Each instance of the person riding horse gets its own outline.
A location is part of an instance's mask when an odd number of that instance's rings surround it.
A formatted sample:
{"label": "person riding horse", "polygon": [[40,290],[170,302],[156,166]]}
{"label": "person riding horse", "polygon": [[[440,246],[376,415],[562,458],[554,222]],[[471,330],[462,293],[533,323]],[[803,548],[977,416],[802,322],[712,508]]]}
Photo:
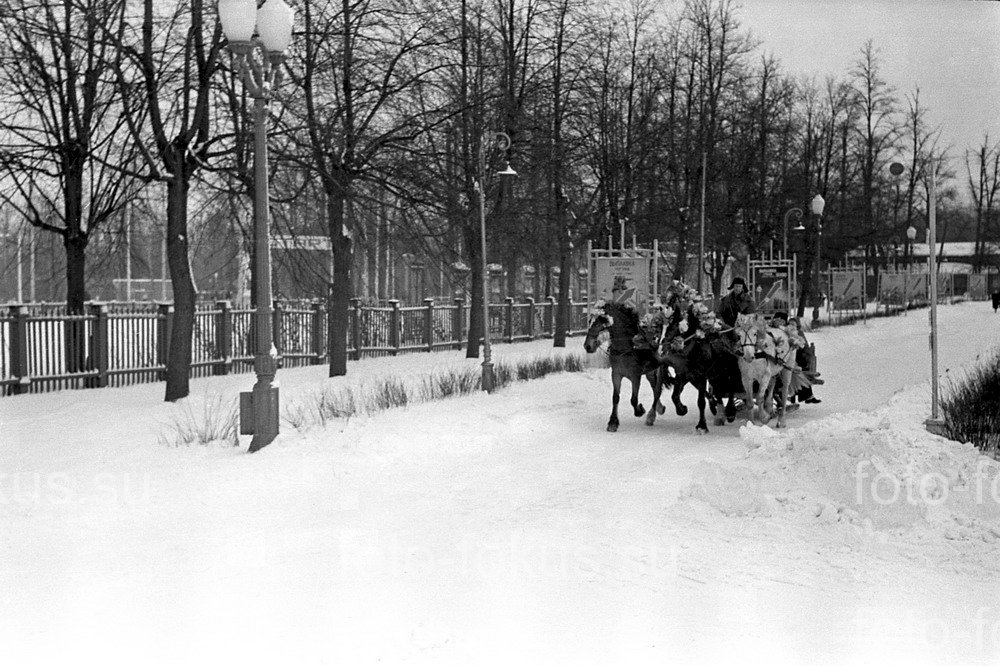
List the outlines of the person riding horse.
{"label": "person riding horse", "polygon": [[735,277],[729,286],[730,293],[721,299],[717,313],[728,327],[735,326],[738,314],[752,314],[756,312],[756,305],[753,298],[748,291],[744,277]]}
{"label": "person riding horse", "polygon": [[[731,329],[735,326],[739,314],[752,314],[756,312],[756,305],[753,298],[749,292],[744,278],[736,276],[729,286],[730,293],[723,297],[720,302],[717,313],[727,327]],[[725,337],[735,352],[738,344],[738,336],[733,332],[728,332]]]}

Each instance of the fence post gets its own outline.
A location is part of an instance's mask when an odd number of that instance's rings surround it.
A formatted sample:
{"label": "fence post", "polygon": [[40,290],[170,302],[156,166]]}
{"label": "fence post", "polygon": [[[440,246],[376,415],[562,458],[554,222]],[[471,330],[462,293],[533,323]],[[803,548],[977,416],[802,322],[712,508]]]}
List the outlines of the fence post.
{"label": "fence post", "polygon": [[455,307],[453,311],[452,329],[453,349],[461,349],[462,344],[464,317],[464,298],[454,298]]}
{"label": "fence post", "polygon": [[358,298],[351,298],[350,301],[352,310],[354,314],[350,328],[351,342],[353,349],[352,360],[359,360],[361,356],[362,339],[361,336],[361,323],[362,319],[361,300]]}
{"label": "fence post", "polygon": [[530,340],[534,340],[536,336],[534,323],[535,315],[535,299],[532,297],[527,297],[526,300],[528,305],[527,312],[528,319],[527,317],[526,333],[529,339]]}
{"label": "fence post", "polygon": [[28,307],[21,305],[12,305],[9,310],[13,318],[11,327],[10,350],[11,374],[18,381],[12,387],[13,394],[27,393],[31,382],[28,372]]}
{"label": "fence post", "polygon": [[429,352],[433,351],[434,347],[433,315],[434,313],[434,302],[433,298],[425,298],[424,301],[426,309],[425,314],[425,330],[424,332],[427,345],[427,351]]}
{"label": "fence post", "polygon": [[514,298],[509,296],[505,298],[505,338],[508,343],[513,342],[513,308]]}
{"label": "fence post", "polygon": [[228,300],[221,300],[216,302],[219,311],[216,315],[215,331],[216,337],[216,355],[219,360],[214,366],[213,375],[228,375],[232,369],[232,333],[233,325],[232,320],[231,305]]}
{"label": "fence post", "polygon": [[157,307],[157,365],[163,367],[159,372],[159,377],[160,381],[166,381],[166,367],[169,354],[169,343],[172,327],[172,304],[166,303],[160,303]]}
{"label": "fence post", "polygon": [[282,353],[283,349],[282,338],[282,314],[280,302],[275,298],[272,303],[272,344],[277,354],[276,361],[278,370],[283,367],[283,358]]}
{"label": "fence post", "polygon": [[393,348],[391,352],[393,356],[397,355],[400,349],[401,343],[401,321],[400,302],[396,299],[391,299],[389,302],[392,309],[390,320],[390,346]]}
{"label": "fence post", "polygon": [[550,294],[546,299],[547,301],[547,306],[546,325],[547,329],[546,333],[546,337],[553,337],[555,333],[556,298]]}
{"label": "fence post", "polygon": [[311,364],[322,364],[326,356],[326,351],[323,339],[323,327],[326,321],[325,303],[321,300],[313,303],[312,324],[312,328],[311,332],[313,356],[310,361]]}
{"label": "fence post", "polygon": [[93,338],[93,348],[91,352],[94,356],[96,363],[97,377],[93,386],[100,387],[107,387],[109,382],[108,372],[109,360],[109,325],[106,305],[102,303],[95,303],[91,305],[96,316]]}

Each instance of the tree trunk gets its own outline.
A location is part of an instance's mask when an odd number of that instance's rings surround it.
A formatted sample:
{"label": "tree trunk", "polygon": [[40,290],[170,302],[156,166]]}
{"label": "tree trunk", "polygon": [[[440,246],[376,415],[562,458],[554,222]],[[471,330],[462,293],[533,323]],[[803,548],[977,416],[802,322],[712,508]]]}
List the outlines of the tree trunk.
{"label": "tree trunk", "polygon": [[[78,232],[67,231],[63,236],[66,259],[67,299],[67,315],[83,315],[87,296],[85,286],[85,251],[89,240],[86,236]],[[64,343],[65,347],[66,368],[67,372],[80,372],[86,370],[86,322],[82,320],[71,320],[66,322]]]}
{"label": "tree trunk", "polygon": [[334,184],[327,192],[328,204],[328,232],[330,236],[333,253],[333,272],[328,305],[328,326],[329,376],[333,377],[347,375],[347,340],[349,309],[352,290],[350,281],[352,254],[351,239],[345,228],[345,211],[347,200],[347,183],[342,181]]}
{"label": "tree trunk", "polygon": [[192,356],[192,342],[196,301],[196,292],[189,260],[189,251],[187,229],[187,200],[189,183],[185,177],[178,176],[167,182],[167,256],[173,293],[174,312],[167,362],[165,400],[173,402],[189,395],[189,379]]}

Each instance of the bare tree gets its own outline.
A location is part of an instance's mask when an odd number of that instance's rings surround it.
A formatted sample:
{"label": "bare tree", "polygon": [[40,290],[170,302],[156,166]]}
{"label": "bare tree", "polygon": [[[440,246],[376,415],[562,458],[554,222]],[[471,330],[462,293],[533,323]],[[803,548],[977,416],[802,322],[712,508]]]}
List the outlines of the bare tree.
{"label": "bare tree", "polygon": [[0,62],[0,75],[8,94],[2,126],[4,137],[0,155],[0,169],[11,186],[0,192],[0,197],[34,226],[61,236],[67,255],[67,303],[70,313],[82,313],[85,299],[85,249],[97,227],[118,211],[137,185],[116,166],[132,161],[121,113],[125,101],[119,95],[107,63],[115,52],[102,38],[102,29],[120,23],[121,2],[67,0],[30,3],[6,0],[0,5],[0,24],[15,45]]}
{"label": "bare tree", "polygon": [[876,256],[892,232],[879,225],[877,211],[880,192],[880,183],[884,182],[887,163],[896,153],[901,132],[901,125],[898,121],[899,106],[895,91],[882,77],[879,53],[872,40],[868,40],[863,46],[851,72],[854,91],[854,105],[857,111],[858,122],[855,128],[856,142],[856,155],[860,169],[861,205],[863,232],[867,235],[866,256],[869,265],[876,265]]}
{"label": "bare tree", "polygon": [[286,128],[288,145],[283,158],[299,161],[300,166],[316,176],[325,196],[327,227],[333,250],[333,271],[329,312],[329,376],[346,374],[348,309],[351,296],[354,238],[365,230],[355,215],[358,182],[385,182],[385,172],[392,168],[381,161],[405,149],[426,129],[430,112],[410,104],[412,89],[441,65],[420,55],[429,46],[430,30],[424,26],[424,7],[400,0],[381,0],[360,3],[344,0],[339,3],[306,3],[303,9],[303,47],[290,68],[300,99],[294,105],[290,102]]}
{"label": "bare tree", "polygon": [[[106,31],[122,32],[124,0],[51,0],[32,2],[5,0],[0,5],[0,24],[11,43],[0,63],[0,78],[7,94],[0,130],[0,173],[7,185],[0,193],[1,200],[36,228],[61,236],[66,256],[66,301],[69,314],[82,314],[86,298],[86,249],[101,225],[116,215],[141,185],[122,169],[132,163],[135,154],[122,119],[133,100],[128,91],[119,91],[109,64],[118,56],[115,49],[104,37]],[[68,371],[84,369],[83,326],[70,326],[66,340]]]}
{"label": "bare tree", "polygon": [[965,157],[969,191],[971,196],[975,214],[974,249],[973,270],[980,270],[984,263],[984,258],[987,253],[987,240],[997,238],[993,226],[993,214],[997,195],[1000,190],[1000,144],[990,142],[988,133],[974,155],[967,151]]}
{"label": "bare tree", "polygon": [[174,401],[188,396],[196,296],[189,255],[188,206],[189,190],[198,171],[204,167],[212,143],[216,138],[212,124],[212,78],[219,67],[223,38],[220,24],[209,24],[210,13],[202,0],[166,6],[153,0],[142,0],[142,22],[137,34],[130,28],[118,42],[124,61],[117,66],[119,81],[123,91],[138,85],[144,95],[142,113],[126,115],[134,143],[140,148],[143,159],[141,172],[146,179],[165,183],[167,190],[167,257],[173,294],[174,310],[166,372],[165,400]]}

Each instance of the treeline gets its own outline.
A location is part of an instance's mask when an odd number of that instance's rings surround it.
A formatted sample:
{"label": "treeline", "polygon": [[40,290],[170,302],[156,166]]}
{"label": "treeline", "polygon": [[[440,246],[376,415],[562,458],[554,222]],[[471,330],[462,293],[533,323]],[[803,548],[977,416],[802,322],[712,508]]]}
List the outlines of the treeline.
{"label": "treeline", "polygon": [[[570,249],[590,239],[602,245],[624,225],[644,243],[657,238],[677,257],[670,269],[678,276],[704,269],[716,294],[728,258],[757,255],[783,242],[787,210],[807,210],[814,195],[824,196],[823,261],[832,261],[861,246],[870,265],[885,265],[911,225],[924,228],[930,168],[936,170],[944,240],[961,223],[981,246],[998,235],[995,196],[1000,186],[1000,148],[988,139],[968,151],[942,145],[917,90],[901,92],[884,79],[877,43],[860,43],[853,68],[819,80],[797,78],[741,27],[738,4],[730,0],[587,2],[580,0],[297,0],[294,38],[278,100],[270,106],[271,189],[275,216],[319,220],[332,242],[334,261],[331,309],[345,315],[360,266],[368,266],[389,226],[432,257],[480,267],[479,182],[486,193],[488,260],[508,265],[561,265],[567,283]],[[190,267],[191,212],[195,207],[228,216],[242,232],[248,251],[254,185],[250,101],[228,52],[213,2],[145,0],[0,0],[0,26],[11,41],[0,59],[3,111],[0,121],[0,200],[38,229],[60,236],[66,252],[68,309],[83,309],[88,241],[104,226],[119,223],[129,202],[166,200],[167,254],[175,302],[166,399],[186,396],[196,291]],[[469,356],[477,356],[482,327],[483,282],[473,269]],[[346,373],[346,343],[334,328],[330,373]],[[520,174],[513,182],[494,175],[508,163]],[[701,216],[705,221],[705,257],[698,259]],[[895,160],[908,166],[898,179],[886,167]],[[971,207],[958,205],[960,189],[968,190]],[[509,148],[493,139],[498,131],[510,137]],[[804,251],[806,271],[818,257]]]}

